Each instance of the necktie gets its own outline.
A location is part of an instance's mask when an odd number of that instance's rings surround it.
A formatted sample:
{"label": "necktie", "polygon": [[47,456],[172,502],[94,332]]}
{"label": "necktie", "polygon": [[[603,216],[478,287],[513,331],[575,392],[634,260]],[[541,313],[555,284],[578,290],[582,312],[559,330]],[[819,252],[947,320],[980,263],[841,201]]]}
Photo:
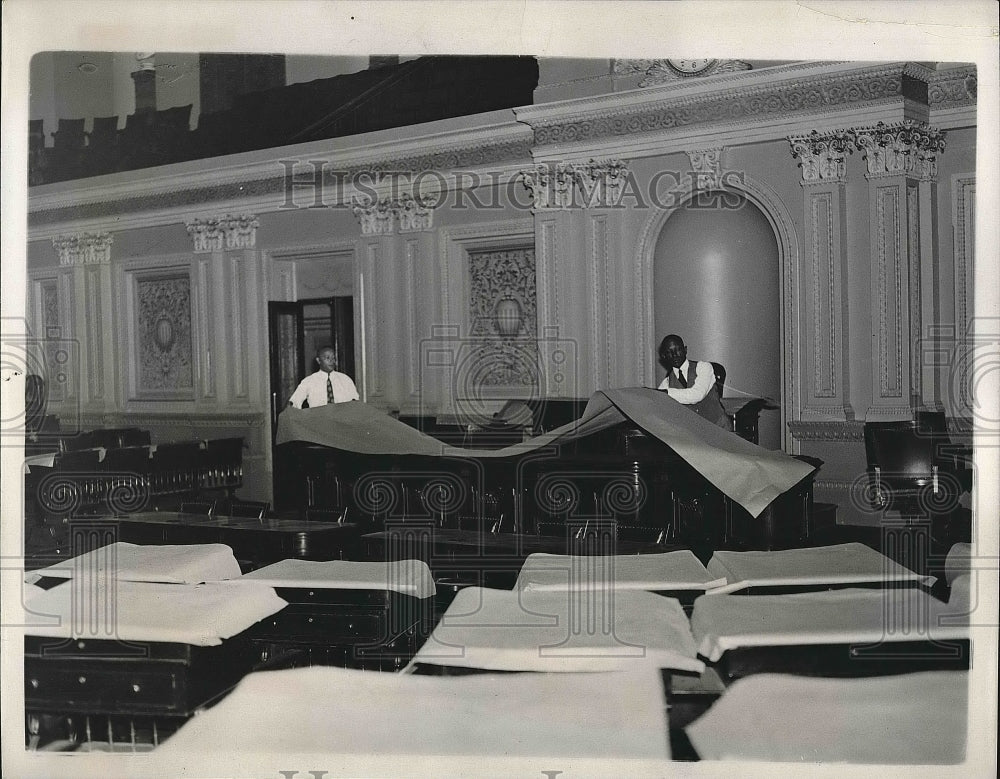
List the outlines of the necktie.
{"label": "necktie", "polygon": [[678,375],[677,373],[679,385],[683,388],[687,388],[687,383],[684,375],[682,371],[678,368]]}
{"label": "necktie", "polygon": [[335,402],[334,397],[331,374],[328,374],[327,381],[326,389],[327,395],[327,403],[332,404]]}

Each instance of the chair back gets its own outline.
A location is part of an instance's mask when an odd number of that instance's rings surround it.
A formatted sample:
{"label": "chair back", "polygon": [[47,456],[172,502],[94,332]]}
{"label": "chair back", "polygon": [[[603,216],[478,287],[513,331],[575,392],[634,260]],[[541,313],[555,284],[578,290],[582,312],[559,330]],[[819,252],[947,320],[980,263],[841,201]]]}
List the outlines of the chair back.
{"label": "chair back", "polygon": [[229,506],[228,516],[234,517],[263,519],[270,510],[270,504],[267,502],[249,501],[232,501]]}
{"label": "chair back", "polygon": [[720,399],[723,397],[724,387],[726,380],[727,373],[725,367],[719,363],[715,362],[710,363],[713,367],[715,379],[715,388]]}
{"label": "chair back", "polygon": [[206,516],[210,516],[214,513],[216,505],[215,501],[209,502],[182,502],[180,507],[181,513],[190,514],[194,514]]}
{"label": "chair back", "polygon": [[901,479],[923,484],[931,478],[937,458],[936,449],[941,440],[939,435],[921,431],[918,421],[903,421],[899,422],[865,422],[864,431],[866,454],[869,467],[879,468],[883,479]]}
{"label": "chair back", "polygon": [[346,508],[336,507],[328,507],[324,508],[310,507],[305,510],[305,520],[325,523],[340,524],[344,522],[346,512]]}

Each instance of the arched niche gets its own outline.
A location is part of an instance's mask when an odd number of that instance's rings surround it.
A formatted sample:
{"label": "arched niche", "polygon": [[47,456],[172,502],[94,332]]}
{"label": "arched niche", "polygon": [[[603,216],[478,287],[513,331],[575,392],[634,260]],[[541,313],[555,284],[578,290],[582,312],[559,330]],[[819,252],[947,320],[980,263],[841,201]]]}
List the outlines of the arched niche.
{"label": "arched niche", "polygon": [[[691,358],[721,362],[727,370],[725,396],[782,397],[781,278],[779,245],[770,221],[760,208],[743,195],[732,191],[702,191],[670,213],[654,243],[652,262],[652,302],[654,345],[667,333],[681,334],[688,346]],[[764,411],[760,419],[760,445],[777,450],[783,445],[780,414]],[[663,378],[663,369],[657,366],[656,383]]]}

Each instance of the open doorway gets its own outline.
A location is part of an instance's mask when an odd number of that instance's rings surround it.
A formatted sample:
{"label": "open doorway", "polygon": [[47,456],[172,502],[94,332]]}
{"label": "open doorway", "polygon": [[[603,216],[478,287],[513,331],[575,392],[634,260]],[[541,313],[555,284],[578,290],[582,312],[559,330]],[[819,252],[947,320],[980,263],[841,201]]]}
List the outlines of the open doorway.
{"label": "open doorway", "polygon": [[313,359],[318,349],[329,346],[335,351],[335,369],[353,377],[355,372],[353,296],[336,296],[328,298],[316,298],[291,302],[270,301],[268,305],[269,362],[272,440],[275,433],[278,415],[287,405],[290,397],[301,380],[316,369]]}

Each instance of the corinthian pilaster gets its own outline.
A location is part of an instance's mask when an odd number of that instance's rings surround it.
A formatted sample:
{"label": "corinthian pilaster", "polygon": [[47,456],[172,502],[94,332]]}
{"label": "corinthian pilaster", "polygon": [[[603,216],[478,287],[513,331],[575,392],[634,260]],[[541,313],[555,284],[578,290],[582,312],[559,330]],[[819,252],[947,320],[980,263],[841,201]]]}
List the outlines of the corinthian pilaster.
{"label": "corinthian pilaster", "polygon": [[852,151],[852,138],[849,132],[839,131],[822,134],[814,131],[808,135],[789,137],[792,156],[800,160],[805,220],[805,264],[800,291],[801,311],[803,396],[802,415],[804,419],[852,419],[854,415],[850,402],[849,318],[848,314],[846,212],[846,155]]}
{"label": "corinthian pilaster", "polygon": [[876,178],[903,175],[919,179],[934,178],[937,170],[937,154],[945,149],[944,132],[931,127],[924,123],[907,120],[889,125],[880,122],[873,127],[855,130],[856,146],[864,151],[867,168],[867,176],[870,180]]}
{"label": "corinthian pilaster", "polygon": [[394,213],[393,203],[386,198],[375,200],[367,195],[356,200],[353,205],[353,211],[360,223],[363,235],[389,235],[393,233]]}
{"label": "corinthian pilaster", "polygon": [[256,216],[245,214],[237,216],[227,215],[216,218],[190,220],[186,224],[187,230],[193,241],[193,250],[195,254],[255,248],[255,237],[259,222]]}
{"label": "corinthian pilaster", "polygon": [[106,232],[99,233],[85,233],[69,236],[59,236],[52,239],[53,246],[57,252],[61,266],[66,266],[100,264],[106,264],[110,262],[110,248],[113,242],[113,234]]}
{"label": "corinthian pilaster", "polygon": [[833,183],[845,183],[847,175],[846,168],[846,155],[853,151],[853,139],[851,133],[844,130],[821,134],[814,130],[809,135],[789,137],[793,157],[799,159],[803,185],[828,182]]}
{"label": "corinthian pilaster", "polygon": [[722,189],[721,161],[724,148],[714,148],[687,152],[694,176],[695,188],[700,191],[708,191]]}
{"label": "corinthian pilaster", "polygon": [[566,209],[571,206],[573,198],[574,166],[562,163],[550,165],[538,165],[532,169],[521,171],[519,175],[523,184],[529,192],[533,200],[535,210],[556,209]]}
{"label": "corinthian pilaster", "polygon": [[870,219],[871,297],[874,329],[873,350],[873,396],[867,419],[894,419],[906,416],[926,403],[925,389],[934,383],[923,379],[920,350],[925,343],[922,325],[925,309],[931,318],[934,305],[933,295],[925,301],[921,283],[921,267],[934,268],[936,264],[931,183],[936,175],[937,156],[944,148],[944,133],[923,123],[909,120],[888,125],[882,123],[855,131],[856,146],[864,151],[869,185]]}
{"label": "corinthian pilaster", "polygon": [[608,160],[598,161],[591,159],[587,163],[575,166],[575,177],[582,194],[584,207],[603,206],[611,206],[619,203],[627,181],[628,166],[622,160]]}
{"label": "corinthian pilaster", "polygon": [[424,231],[432,229],[433,210],[424,204],[422,200],[416,199],[411,195],[404,195],[396,205],[396,210],[399,220],[399,229],[401,233]]}

